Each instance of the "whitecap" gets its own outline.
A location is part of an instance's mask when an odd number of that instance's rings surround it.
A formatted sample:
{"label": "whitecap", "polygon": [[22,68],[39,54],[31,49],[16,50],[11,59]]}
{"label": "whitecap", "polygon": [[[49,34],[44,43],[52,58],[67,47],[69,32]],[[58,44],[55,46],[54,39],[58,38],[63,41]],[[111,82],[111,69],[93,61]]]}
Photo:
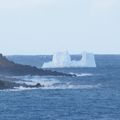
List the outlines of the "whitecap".
{"label": "whitecap", "polygon": [[76,75],[78,77],[82,77],[89,76],[93,76],[93,74],[91,73],[82,73],[78,74],[80,73],[75,73],[71,72],[70,74],[72,75]]}
{"label": "whitecap", "polygon": [[91,85],[77,85],[66,83],[68,84],[65,84],[54,86],[55,85],[51,86],[46,86],[41,89],[93,89],[98,88],[102,85],[101,84]]}

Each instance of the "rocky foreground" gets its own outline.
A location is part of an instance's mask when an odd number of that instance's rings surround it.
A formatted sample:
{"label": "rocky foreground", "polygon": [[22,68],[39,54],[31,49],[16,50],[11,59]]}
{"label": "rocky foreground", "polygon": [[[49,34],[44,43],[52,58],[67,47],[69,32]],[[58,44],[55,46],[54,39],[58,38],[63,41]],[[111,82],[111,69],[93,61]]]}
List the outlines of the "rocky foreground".
{"label": "rocky foreground", "polygon": [[1,54],[0,55],[0,74],[5,75],[10,75],[19,76],[23,75],[21,76],[26,75],[34,75],[45,76],[49,75],[56,76],[72,76],[69,74],[63,73],[49,70],[39,69],[37,67],[33,67],[28,65],[24,65],[13,63],[15,62],[10,61],[5,57]]}
{"label": "rocky foreground", "polygon": [[39,83],[38,83],[35,85],[28,85],[25,83],[19,83],[14,81],[14,79],[10,78],[9,79],[5,77],[8,76],[18,76],[31,75],[46,76],[76,76],[74,75],[69,74],[53,71],[49,70],[39,69],[37,67],[33,67],[28,65],[24,65],[13,63],[15,62],[10,61],[5,57],[1,54],[0,55],[0,76],[3,76],[1,77],[0,78],[0,90],[7,89],[14,89],[16,87],[20,87],[20,86],[28,88],[28,87],[31,88],[35,88],[44,87],[44,85],[42,85]]}

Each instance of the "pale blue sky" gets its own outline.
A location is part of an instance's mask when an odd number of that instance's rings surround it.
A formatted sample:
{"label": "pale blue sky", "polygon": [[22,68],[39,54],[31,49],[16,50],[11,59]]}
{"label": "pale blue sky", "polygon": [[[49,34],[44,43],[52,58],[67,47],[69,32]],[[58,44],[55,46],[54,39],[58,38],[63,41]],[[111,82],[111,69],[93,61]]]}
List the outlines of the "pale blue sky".
{"label": "pale blue sky", "polygon": [[7,54],[51,54],[56,51],[60,51],[67,50],[71,53],[81,53],[82,51],[86,51],[96,53],[103,53],[120,54],[120,0],[0,0],[0,52]]}

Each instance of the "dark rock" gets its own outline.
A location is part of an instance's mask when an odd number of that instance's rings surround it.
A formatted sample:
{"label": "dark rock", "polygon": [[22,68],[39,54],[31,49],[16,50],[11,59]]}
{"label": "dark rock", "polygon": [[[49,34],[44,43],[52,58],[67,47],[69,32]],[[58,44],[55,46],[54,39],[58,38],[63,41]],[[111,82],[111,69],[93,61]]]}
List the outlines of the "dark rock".
{"label": "dark rock", "polygon": [[2,56],[2,54],[0,54],[0,74],[5,75],[13,75],[17,76],[26,75],[36,75],[45,76],[43,75],[47,76],[45,75],[60,76],[75,76],[73,75],[72,75],[64,73],[53,71],[49,70],[39,69],[37,67],[33,67],[28,65],[25,65],[17,64],[13,62],[8,60],[6,57]]}
{"label": "dark rock", "polygon": [[29,88],[27,87],[32,88],[37,88],[44,87],[44,85],[42,85],[39,83],[35,84],[37,85],[26,85],[26,83],[24,87],[26,87]]}
{"label": "dark rock", "polygon": [[28,85],[24,83],[16,83],[13,81],[4,80],[0,80],[0,90],[9,89],[14,89],[16,87],[20,87],[20,86],[28,88],[37,88],[44,87],[44,85],[42,85],[39,83],[38,83],[35,85]]}

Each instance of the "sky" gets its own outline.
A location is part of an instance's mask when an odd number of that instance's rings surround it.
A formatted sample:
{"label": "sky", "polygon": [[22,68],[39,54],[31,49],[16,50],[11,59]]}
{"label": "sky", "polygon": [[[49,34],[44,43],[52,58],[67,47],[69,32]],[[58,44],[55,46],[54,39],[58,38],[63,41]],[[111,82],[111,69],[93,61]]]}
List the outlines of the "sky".
{"label": "sky", "polygon": [[34,55],[41,54],[52,54],[59,51],[68,51],[72,54],[78,54],[84,51],[100,54],[120,54],[120,0],[0,0],[0,52],[6,55],[23,54],[30,54]]}

